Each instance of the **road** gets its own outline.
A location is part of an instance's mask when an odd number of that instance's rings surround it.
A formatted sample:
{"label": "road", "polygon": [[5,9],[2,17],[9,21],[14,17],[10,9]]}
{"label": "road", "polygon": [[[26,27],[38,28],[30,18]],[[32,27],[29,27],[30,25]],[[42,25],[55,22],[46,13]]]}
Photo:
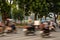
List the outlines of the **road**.
{"label": "road", "polygon": [[18,34],[7,34],[6,36],[0,37],[0,40],[60,40],[60,31],[58,29],[57,32],[52,32],[51,34],[53,35],[49,38],[42,38],[39,33],[39,31],[37,31],[35,36],[25,36],[23,31],[21,30],[23,29],[19,29],[17,33]]}

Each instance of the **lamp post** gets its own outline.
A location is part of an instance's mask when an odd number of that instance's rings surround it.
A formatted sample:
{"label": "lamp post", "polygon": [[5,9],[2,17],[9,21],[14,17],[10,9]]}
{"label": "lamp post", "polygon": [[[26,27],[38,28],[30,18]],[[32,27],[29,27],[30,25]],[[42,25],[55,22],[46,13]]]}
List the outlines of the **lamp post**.
{"label": "lamp post", "polygon": [[12,13],[13,8],[11,6],[13,4],[13,0],[8,0],[9,4],[10,2],[10,9],[11,7],[10,11],[10,15],[12,19],[13,18]]}

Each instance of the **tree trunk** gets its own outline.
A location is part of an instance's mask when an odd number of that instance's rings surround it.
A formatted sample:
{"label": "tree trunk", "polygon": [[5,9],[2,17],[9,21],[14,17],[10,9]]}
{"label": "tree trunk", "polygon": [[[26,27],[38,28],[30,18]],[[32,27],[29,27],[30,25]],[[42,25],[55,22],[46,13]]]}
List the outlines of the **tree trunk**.
{"label": "tree trunk", "polygon": [[5,21],[8,17],[8,14],[6,13],[2,13],[2,19],[5,23]]}
{"label": "tree trunk", "polygon": [[35,15],[34,19],[37,20],[37,13],[35,13]]}
{"label": "tree trunk", "polygon": [[[54,12],[55,23],[57,23],[58,14],[55,14]],[[56,17],[56,15],[57,15],[57,16]]]}

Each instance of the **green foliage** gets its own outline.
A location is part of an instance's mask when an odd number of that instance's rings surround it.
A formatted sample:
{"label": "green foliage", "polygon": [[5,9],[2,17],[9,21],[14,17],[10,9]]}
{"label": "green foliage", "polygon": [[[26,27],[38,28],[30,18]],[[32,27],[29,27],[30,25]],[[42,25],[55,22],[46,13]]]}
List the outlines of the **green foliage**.
{"label": "green foliage", "polygon": [[[9,13],[7,14],[10,15],[10,10],[12,6],[13,10],[13,13],[14,19],[19,19],[20,16],[21,21],[23,19],[23,15],[29,16],[30,15],[29,11],[34,12],[36,16],[38,14],[41,16],[45,15],[46,17],[48,13],[51,12],[60,12],[60,0],[13,0],[13,4],[11,5],[7,2],[5,1],[7,0],[0,0],[0,4],[1,12],[3,13],[7,12],[5,13]],[[19,6],[19,10],[17,10],[16,6],[16,2],[18,2]],[[51,4],[52,3],[54,4]]]}
{"label": "green foliage", "polygon": [[5,10],[6,13],[9,13],[10,9],[10,5],[7,4],[5,0],[2,0],[1,3],[1,11],[3,14]]}
{"label": "green foliage", "polygon": [[23,18],[24,14],[23,16],[23,11],[22,10],[18,10],[14,9],[13,13],[14,19],[23,20],[24,16]]}
{"label": "green foliage", "polygon": [[29,10],[35,13],[43,14],[41,13],[43,12],[47,13],[48,11],[48,5],[46,1],[47,0],[40,1],[42,0],[18,0],[19,2],[19,6],[20,8],[24,8],[25,5],[26,8],[24,9],[28,9],[25,11],[26,13],[27,16]]}
{"label": "green foliage", "polygon": [[0,10],[2,17],[2,18],[4,22],[6,18],[11,16],[9,16],[10,14],[10,10],[11,6],[7,4],[9,3],[6,2],[6,0],[0,0]]}

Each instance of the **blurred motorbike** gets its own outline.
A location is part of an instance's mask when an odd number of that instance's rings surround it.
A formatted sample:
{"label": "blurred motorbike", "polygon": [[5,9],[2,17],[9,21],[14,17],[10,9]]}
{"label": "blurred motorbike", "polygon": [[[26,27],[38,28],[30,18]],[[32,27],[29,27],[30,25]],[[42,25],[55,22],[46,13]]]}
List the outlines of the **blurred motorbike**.
{"label": "blurred motorbike", "polygon": [[46,23],[42,23],[40,24],[41,34],[42,37],[49,37],[50,33],[50,31],[49,27],[48,22],[44,22]]}
{"label": "blurred motorbike", "polygon": [[31,34],[35,35],[35,27],[33,26],[29,27],[27,27],[22,30],[26,33],[24,34],[27,35]]}
{"label": "blurred motorbike", "polygon": [[41,35],[43,37],[49,37],[50,36],[50,32],[49,28],[43,28]]}

